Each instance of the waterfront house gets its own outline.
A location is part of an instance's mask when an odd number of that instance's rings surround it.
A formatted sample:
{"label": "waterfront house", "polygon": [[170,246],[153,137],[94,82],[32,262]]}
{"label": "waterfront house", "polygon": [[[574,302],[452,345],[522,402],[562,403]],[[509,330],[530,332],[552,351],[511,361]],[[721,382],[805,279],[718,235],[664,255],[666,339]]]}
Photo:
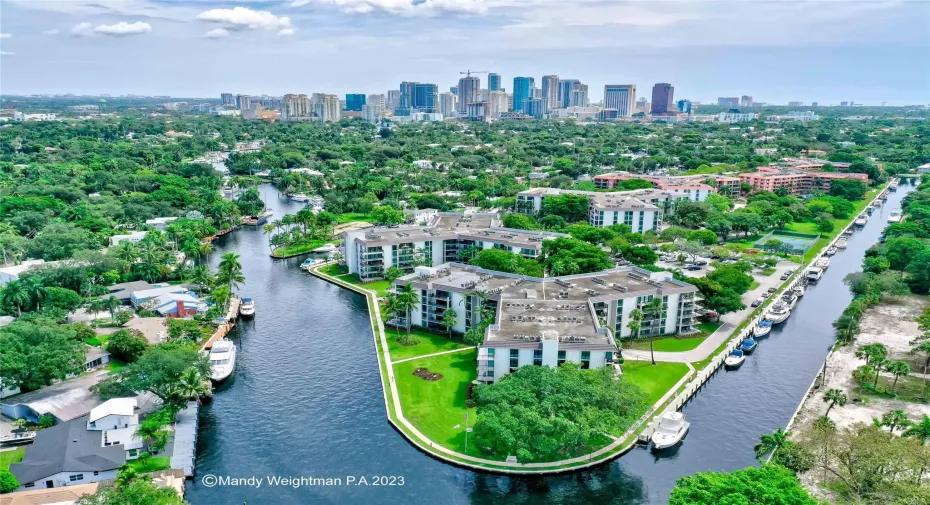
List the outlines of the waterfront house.
{"label": "waterfront house", "polygon": [[8,283],[19,279],[21,274],[35,266],[45,264],[45,260],[39,259],[34,260],[26,260],[14,265],[8,265],[0,267],[0,287],[1,287]]}
{"label": "waterfront house", "polygon": [[192,294],[188,288],[182,285],[158,285],[150,288],[134,291],[130,293],[130,300],[133,306],[137,308],[143,305],[151,305],[156,302],[158,298],[164,295],[179,294]]}
{"label": "waterfront house", "polygon": [[156,230],[162,231],[166,230],[167,225],[174,221],[178,219],[177,217],[157,217],[155,218],[146,220],[146,225],[152,226]]}
{"label": "waterfront house", "polygon": [[65,422],[89,413],[93,408],[102,403],[97,394],[90,391],[91,387],[96,384],[106,376],[108,372],[98,372],[78,376],[58,382],[46,387],[33,391],[6,398],[0,401],[0,411],[5,416],[12,419],[25,419],[32,422],[37,423],[40,417],[47,414],[52,415],[58,423]]}
{"label": "waterfront house", "polygon": [[25,491],[21,491],[0,495],[0,505],[75,505],[80,498],[86,495],[90,495],[95,494],[100,484],[96,483],[74,485],[63,488],[47,489],[32,489]]}
{"label": "waterfront house", "polygon": [[135,398],[116,398],[103,403],[82,416],[38,432],[32,445],[27,448],[22,461],[11,465],[9,469],[21,484],[21,490],[55,488],[97,482],[115,478],[119,467],[127,461],[138,457],[142,448],[142,440],[136,433],[139,423]]}
{"label": "waterfront house", "polygon": [[142,241],[148,233],[145,231],[134,231],[128,234],[116,235],[112,236],[110,242],[111,246],[115,246],[123,242],[137,243]]}

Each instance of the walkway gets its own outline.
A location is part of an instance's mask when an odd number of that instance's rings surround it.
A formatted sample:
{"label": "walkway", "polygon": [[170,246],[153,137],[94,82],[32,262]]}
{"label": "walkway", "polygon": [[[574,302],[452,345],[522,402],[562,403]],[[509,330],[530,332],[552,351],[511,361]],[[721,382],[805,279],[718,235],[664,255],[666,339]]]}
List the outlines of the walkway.
{"label": "walkway", "polygon": [[[780,278],[785,271],[802,268],[797,263],[783,262],[776,265],[776,272],[771,275],[758,278],[760,286],[744,294],[741,300],[747,305],[744,309],[721,316],[721,321],[725,323],[693,350],[678,352],[655,352],[655,361],[687,363],[691,363],[704,360],[711,356],[720,345],[730,339],[734,331],[755,309],[749,304],[770,288],[780,286],[783,282]],[[623,358],[631,360],[650,360],[650,352],[646,350],[629,350],[623,349]]]}
{"label": "walkway", "polygon": [[428,358],[441,355],[460,352],[465,351],[473,350],[475,348],[470,346],[466,347],[445,351],[429,354],[407,358],[395,361],[392,363],[397,364],[405,362],[424,358]]}

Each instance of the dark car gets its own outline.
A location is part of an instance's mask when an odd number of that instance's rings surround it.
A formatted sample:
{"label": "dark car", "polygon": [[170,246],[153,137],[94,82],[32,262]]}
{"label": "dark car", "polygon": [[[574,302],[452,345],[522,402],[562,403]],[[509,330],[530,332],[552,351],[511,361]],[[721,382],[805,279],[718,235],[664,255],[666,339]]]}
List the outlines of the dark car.
{"label": "dark car", "polygon": [[758,298],[751,303],[751,307],[757,307],[763,303],[763,299],[762,298]]}
{"label": "dark car", "polygon": [[771,294],[771,293],[775,293],[777,290],[777,288],[776,287],[772,287],[768,289],[767,292]]}
{"label": "dark car", "polygon": [[698,271],[702,270],[702,267],[698,265],[690,265],[685,267],[685,270],[692,271]]}

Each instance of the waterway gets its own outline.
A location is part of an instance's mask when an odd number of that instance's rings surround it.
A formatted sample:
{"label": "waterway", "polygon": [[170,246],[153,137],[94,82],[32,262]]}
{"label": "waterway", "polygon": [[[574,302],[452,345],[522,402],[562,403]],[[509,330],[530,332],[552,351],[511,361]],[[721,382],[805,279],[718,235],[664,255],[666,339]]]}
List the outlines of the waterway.
{"label": "waterway", "polygon": [[[700,471],[730,471],[755,464],[753,449],[760,435],[786,425],[834,341],[831,324],[852,299],[842,277],[859,269],[864,251],[878,240],[889,213],[913,187],[904,184],[834,258],[820,283],[811,286],[786,323],[776,327],[739,371],[718,373],[684,409],[693,427],[677,451],[657,457],[642,447],[597,468],[562,476],[525,478],[480,474],[444,464],[414,449],[386,420],[375,351],[364,298],[299,271],[300,259],[272,260],[268,255],[268,240],[261,230],[245,228],[218,240],[212,260],[215,264],[224,252],[239,253],[246,281],[240,292],[255,299],[257,312],[253,320],[243,320],[231,336],[240,347],[236,372],[201,411],[195,481],[189,483],[187,496],[192,505],[259,504],[287,505],[308,504],[582,504],[651,505],[665,504],[676,479]],[[239,478],[276,476],[330,478],[401,476],[403,486],[348,485],[291,487],[279,485],[206,486],[201,480],[205,475]],[[273,187],[264,184],[260,193],[277,218],[302,207],[279,196]]]}

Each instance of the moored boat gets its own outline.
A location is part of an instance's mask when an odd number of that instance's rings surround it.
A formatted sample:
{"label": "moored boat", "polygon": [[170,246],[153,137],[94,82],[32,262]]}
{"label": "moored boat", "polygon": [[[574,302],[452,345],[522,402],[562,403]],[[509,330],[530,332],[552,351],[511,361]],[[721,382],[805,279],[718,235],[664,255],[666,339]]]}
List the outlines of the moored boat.
{"label": "moored boat", "polygon": [[832,246],[827,249],[826,253],[828,256],[832,256],[836,254],[838,251],[838,249],[834,246]]}
{"label": "moored boat", "polygon": [[265,209],[256,216],[257,220],[256,225],[264,225],[273,214],[273,211],[270,209]]}
{"label": "moored boat", "polygon": [[746,356],[744,352],[738,349],[734,349],[725,359],[724,362],[725,367],[729,369],[734,369],[738,368],[745,362]]}
{"label": "moored boat", "polygon": [[789,290],[782,295],[781,299],[782,303],[786,304],[789,310],[794,308],[798,301],[798,297],[793,290]]}
{"label": "moored boat", "polygon": [[835,247],[838,249],[844,249],[848,246],[848,242],[845,238],[841,238],[835,242]]}
{"label": "moored boat", "polygon": [[689,430],[690,424],[683,413],[679,412],[671,412],[664,414],[657,428],[651,438],[654,450],[662,450],[673,446],[679,443],[684,437]]}
{"label": "moored boat", "polygon": [[800,284],[794,288],[792,290],[795,295],[799,298],[803,296],[805,292],[804,286],[800,285]]}
{"label": "moored boat", "polygon": [[894,209],[896,210],[892,210],[887,219],[888,224],[889,223],[896,223],[900,222],[901,218],[901,210],[899,209]]}
{"label": "moored boat", "polygon": [[290,195],[289,199],[290,198],[293,201],[305,203],[309,201],[310,199],[306,194],[302,193],[297,193]]}
{"label": "moored boat", "polygon": [[254,301],[250,298],[242,298],[241,303],[239,309],[240,315],[245,316],[250,316],[254,315],[255,311],[255,306]]}
{"label": "moored boat", "polygon": [[816,261],[814,266],[823,270],[825,270],[829,267],[830,263],[830,259],[826,257],[822,257]]}
{"label": "moored boat", "polygon": [[791,312],[790,308],[782,302],[778,302],[768,312],[765,318],[774,324],[778,324],[783,322],[790,316]]}
{"label": "moored boat", "polygon": [[772,322],[767,320],[762,320],[754,327],[753,332],[753,336],[756,338],[767,336],[770,332],[772,328]]}
{"label": "moored boat", "polygon": [[748,337],[742,341],[740,345],[740,349],[743,353],[747,354],[751,354],[756,348],[759,343],[752,337]]}
{"label": "moored boat", "polygon": [[11,432],[10,434],[0,437],[0,445],[18,445],[30,443],[35,439],[37,431],[20,431],[18,432]]}
{"label": "moored boat", "polygon": [[896,192],[898,187],[898,181],[897,179],[893,179],[889,185],[888,189],[892,192]]}
{"label": "moored boat", "polygon": [[867,217],[864,215],[860,215],[854,222],[855,225],[860,227],[864,227],[866,225],[867,221]]}
{"label": "moored boat", "polygon": [[819,281],[822,278],[823,272],[820,268],[810,268],[807,273],[807,277],[808,281],[815,282]]}
{"label": "moored boat", "polygon": [[225,380],[234,372],[237,351],[235,345],[227,339],[223,338],[213,343],[213,345],[208,355],[211,367],[211,380],[215,382],[220,382]]}

